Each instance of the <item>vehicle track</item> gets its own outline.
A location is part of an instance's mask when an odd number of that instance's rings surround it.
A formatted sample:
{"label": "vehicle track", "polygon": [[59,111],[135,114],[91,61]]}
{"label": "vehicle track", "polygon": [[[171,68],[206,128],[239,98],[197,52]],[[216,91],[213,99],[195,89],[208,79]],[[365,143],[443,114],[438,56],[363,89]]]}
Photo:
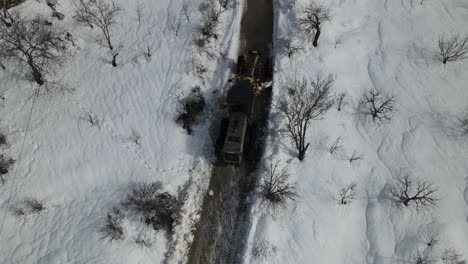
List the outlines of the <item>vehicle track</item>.
{"label": "vehicle track", "polygon": [[[256,126],[250,129],[250,141],[247,146],[247,152],[245,156],[245,162],[238,168],[226,165],[221,162],[214,164],[209,187],[210,193],[206,195],[201,212],[199,221],[194,232],[194,238],[188,254],[188,264],[206,264],[217,263],[221,264],[242,263],[248,233],[250,229],[250,208],[249,197],[254,193],[256,181],[255,174],[256,168],[261,158],[266,134],[266,124],[271,96],[271,89],[267,89],[262,95],[256,98],[254,114],[257,118]],[[261,51],[266,71],[261,75],[264,82],[272,79],[271,63],[273,28],[273,0],[243,0],[245,8],[241,23],[241,46],[238,54],[245,54],[250,50]],[[214,131],[220,131],[222,117],[219,116],[212,121],[212,127]]]}

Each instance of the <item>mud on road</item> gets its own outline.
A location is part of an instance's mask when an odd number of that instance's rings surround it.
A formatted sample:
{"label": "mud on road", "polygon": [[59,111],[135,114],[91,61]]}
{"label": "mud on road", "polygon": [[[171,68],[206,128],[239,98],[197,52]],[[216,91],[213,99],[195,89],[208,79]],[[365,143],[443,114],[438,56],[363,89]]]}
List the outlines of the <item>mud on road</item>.
{"label": "mud on road", "polygon": [[[220,161],[215,164],[212,172],[209,189],[213,193],[205,196],[199,221],[194,232],[194,238],[188,256],[188,264],[208,264],[217,263],[221,264],[242,263],[242,257],[244,253],[247,241],[247,237],[250,227],[249,213],[251,205],[249,199],[254,192],[257,181],[255,171],[262,156],[271,98],[271,88],[255,98],[254,111],[257,120],[249,130],[249,141],[246,146],[246,151],[243,164],[239,167],[229,166]],[[239,54],[245,54],[251,50],[261,51],[265,70],[261,77],[263,81],[270,81],[272,77],[271,66],[272,57],[273,19],[273,0],[242,0],[245,7],[241,23],[241,42]],[[220,119],[214,119],[212,126],[215,131],[220,131],[221,124]],[[223,135],[219,134],[220,139],[223,139]]]}

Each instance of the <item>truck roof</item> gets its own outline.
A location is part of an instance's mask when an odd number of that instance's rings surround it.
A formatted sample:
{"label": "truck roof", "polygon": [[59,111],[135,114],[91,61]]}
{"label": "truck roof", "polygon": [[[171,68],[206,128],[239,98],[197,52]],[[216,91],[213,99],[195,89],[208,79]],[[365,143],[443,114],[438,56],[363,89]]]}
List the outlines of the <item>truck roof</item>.
{"label": "truck roof", "polygon": [[247,117],[244,113],[240,112],[233,112],[230,117],[227,131],[223,149],[223,152],[229,152],[234,153],[241,152],[243,147],[243,143],[245,139],[245,133],[247,126]]}

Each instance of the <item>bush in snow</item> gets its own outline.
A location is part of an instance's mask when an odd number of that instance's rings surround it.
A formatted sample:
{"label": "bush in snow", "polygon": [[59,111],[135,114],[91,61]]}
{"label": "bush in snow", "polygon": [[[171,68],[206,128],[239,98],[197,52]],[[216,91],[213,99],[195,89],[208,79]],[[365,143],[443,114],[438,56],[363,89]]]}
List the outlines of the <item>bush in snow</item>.
{"label": "bush in snow", "polygon": [[260,240],[253,245],[251,253],[252,257],[256,258],[257,259],[266,259],[275,257],[277,250],[277,246],[273,243],[269,242],[265,240]]}
{"label": "bush in snow", "polygon": [[46,209],[45,204],[46,203],[42,200],[40,200],[35,198],[27,197],[29,198],[25,198],[24,203],[29,212],[33,213],[37,213],[41,212]]}
{"label": "bush in snow", "polygon": [[343,93],[340,93],[335,96],[335,100],[337,104],[337,110],[340,111],[341,111],[344,106],[347,105],[348,101],[347,100],[347,93],[345,92],[341,92]]}
{"label": "bush in snow", "polygon": [[303,47],[297,42],[290,38],[285,38],[287,39],[282,39],[281,42],[280,42],[285,54],[290,58],[295,54],[298,53],[303,50]]}
{"label": "bush in snow", "polygon": [[360,102],[362,106],[367,107],[366,113],[372,117],[372,121],[377,121],[380,125],[382,122],[391,120],[390,116],[393,111],[394,113],[395,98],[394,96],[384,95],[378,90],[373,90],[364,93]]}
{"label": "bush in snow", "polygon": [[468,114],[464,114],[458,118],[460,128],[462,132],[462,134],[467,135],[468,135]]}
{"label": "bush in snow", "polygon": [[423,237],[425,245],[429,248],[433,248],[439,241],[440,240],[440,236],[438,230],[430,230],[430,231],[424,234]]}
{"label": "bush in snow", "polygon": [[281,167],[281,162],[278,160],[271,160],[265,167],[266,173],[262,176],[259,188],[259,193],[262,203],[266,204],[267,208],[275,210],[280,209],[285,207],[288,200],[294,200],[298,197],[295,185],[296,184],[290,183],[290,175],[286,166]]}
{"label": "bush in snow", "polygon": [[463,260],[462,255],[459,253],[453,248],[446,248],[442,254],[441,259],[444,264],[465,264],[465,260]]}
{"label": "bush in snow", "polygon": [[334,157],[338,151],[339,152],[343,150],[343,146],[341,144],[341,137],[339,137],[335,139],[329,147],[329,151]]}
{"label": "bush in snow", "polygon": [[418,250],[411,256],[410,261],[409,263],[414,264],[433,264],[437,263],[437,259],[434,258],[425,253],[423,253]]}
{"label": "bush in snow", "polygon": [[38,214],[45,210],[46,209],[45,202],[46,201],[35,198],[29,197],[28,197],[24,199],[24,200],[17,204],[12,206],[10,210],[14,216],[21,218],[24,218],[29,215],[34,214]]}
{"label": "bush in snow", "polygon": [[443,64],[454,61],[468,58],[468,36],[462,37],[458,35],[453,35],[447,39],[443,36],[439,37],[438,45],[439,47],[438,56],[440,60]]}
{"label": "bush in snow", "polygon": [[186,130],[188,134],[191,134],[193,125],[197,122],[197,118],[202,112],[205,105],[205,99],[203,94],[199,86],[197,86],[191,90],[191,93],[186,97],[182,99],[178,99],[179,101],[180,107],[178,111],[178,114],[176,118],[176,122],[182,126]]}
{"label": "bush in snow", "polygon": [[10,170],[15,161],[16,160],[10,159],[12,158],[7,158],[4,154],[0,154],[0,180],[3,185],[6,181],[6,180],[4,177]]}
{"label": "bush in snow", "polygon": [[303,34],[307,35],[314,34],[313,41],[313,46],[317,48],[319,37],[321,33],[322,24],[325,22],[330,21],[331,18],[330,13],[330,9],[322,5],[318,4],[312,1],[309,5],[304,8],[302,12],[302,16],[298,18],[298,25],[299,29]]}
{"label": "bush in snow", "polygon": [[310,144],[306,142],[306,137],[308,129],[312,120],[317,119],[327,112],[333,106],[334,100],[331,91],[335,79],[333,75],[329,75],[325,77],[319,73],[310,82],[306,79],[299,79],[295,78],[288,81],[285,88],[286,93],[283,93],[277,101],[275,107],[279,112],[282,118],[283,130],[288,137],[292,140],[298,152],[298,159],[302,161],[305,157],[306,152]]}
{"label": "bush in snow", "polygon": [[355,161],[363,159],[363,155],[358,152],[355,150],[349,157],[348,159],[350,163],[354,162]]}
{"label": "bush in snow", "polygon": [[428,207],[436,205],[437,201],[439,200],[437,197],[438,187],[434,184],[430,182],[425,180],[415,179],[406,173],[404,176],[400,176],[396,177],[393,185],[391,186],[390,191],[391,196],[397,201],[401,203],[405,206],[409,206],[411,202],[413,204],[418,208]]}
{"label": "bush in snow", "polygon": [[146,238],[137,238],[135,241],[135,243],[138,247],[143,248],[148,248],[152,246],[154,244]]}
{"label": "bush in snow", "polygon": [[122,240],[125,236],[124,231],[121,225],[122,220],[124,216],[121,211],[117,208],[113,208],[107,215],[106,221],[104,225],[99,229],[100,237],[101,239],[105,239],[109,241],[110,242],[117,240]]}
{"label": "bush in snow", "polygon": [[127,194],[123,203],[124,206],[135,211],[138,215],[142,216],[146,224],[152,225],[155,230],[165,229],[171,231],[172,229],[172,225],[175,219],[175,213],[178,207],[178,203],[177,198],[162,190],[163,186],[161,182],[155,182],[151,183],[145,183],[133,184],[130,188],[130,190]]}
{"label": "bush in snow", "polygon": [[5,134],[0,132],[0,145],[4,145],[7,144],[7,139]]}
{"label": "bush in snow", "polygon": [[337,199],[339,203],[339,204],[344,205],[351,203],[356,197],[357,183],[353,182],[342,188],[341,189],[339,193],[339,198]]}
{"label": "bush in snow", "polygon": [[21,18],[18,13],[12,13],[13,23],[8,28],[4,23],[0,23],[0,60],[12,59],[21,67],[29,67],[34,81],[40,85],[45,83],[44,74],[52,72],[60,66],[64,60],[66,52],[67,46],[64,39],[66,33],[47,23],[46,19],[38,15],[31,19]]}

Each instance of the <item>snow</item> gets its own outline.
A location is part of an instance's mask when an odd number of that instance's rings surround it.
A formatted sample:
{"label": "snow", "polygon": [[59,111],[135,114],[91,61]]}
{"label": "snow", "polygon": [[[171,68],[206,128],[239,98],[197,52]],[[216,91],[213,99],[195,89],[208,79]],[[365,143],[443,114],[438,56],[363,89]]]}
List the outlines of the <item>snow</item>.
{"label": "snow", "polygon": [[[286,139],[278,139],[270,132],[265,160],[279,158],[288,165],[301,197],[281,213],[273,216],[257,201],[252,212],[253,223],[248,239],[249,247],[244,258],[245,263],[382,263],[398,263],[408,261],[417,250],[439,259],[443,250],[452,247],[468,259],[468,162],[468,139],[456,128],[457,118],[467,107],[468,59],[444,65],[434,57],[439,35],[465,34],[468,21],[468,3],[462,0],[444,1],[426,0],[421,6],[419,1],[365,0],[361,1],[343,0],[328,1],[318,0],[332,9],[332,20],[324,25],[318,48],[313,48],[311,43],[303,42],[305,49],[291,59],[283,55],[277,44],[274,87],[275,97],[282,93],[281,87],[290,77],[299,76],[311,77],[317,72],[336,74],[335,93],[347,92],[349,104],[340,113],[334,108],[327,113],[322,120],[314,121],[307,136],[311,144],[305,160],[301,162],[294,158],[295,151]],[[434,209],[417,211],[413,208],[401,208],[390,201],[388,194],[389,183],[400,173],[409,173],[419,178],[435,182],[439,187],[440,202]],[[396,96],[397,110],[389,123],[379,127],[357,110],[362,92],[373,88]],[[288,4],[295,1],[279,0],[276,7],[276,39],[291,37],[294,19],[300,16],[299,8],[311,1],[297,0],[294,9]],[[338,205],[336,198],[340,189],[351,182],[358,182],[358,198],[346,206]],[[251,252],[258,241],[268,241],[278,249],[265,258],[253,257]],[[344,150],[333,157],[326,147],[340,136]],[[440,242],[426,250],[425,239],[432,232],[439,232]],[[270,120],[270,131],[279,127],[278,115],[273,111]],[[350,163],[346,160],[354,150],[363,155],[363,159]]]}
{"label": "snow", "polygon": [[[202,119],[193,136],[189,136],[174,122],[178,96],[198,85],[208,94],[223,87],[230,61],[236,56],[239,22],[238,9],[223,14],[219,30],[220,38],[215,44],[222,54],[215,54],[215,60],[199,55],[192,42],[194,29],[199,18],[198,6],[201,0],[188,0],[192,22],[183,21],[177,36],[172,28],[175,19],[185,19],[181,13],[183,0],[141,0],[143,11],[142,22],[138,22],[136,11],[137,1],[116,0],[122,8],[113,31],[114,46],[121,48],[117,69],[110,65],[111,56],[105,47],[98,45],[99,31],[75,24],[72,18],[74,8],[71,0],[62,0],[57,6],[57,10],[65,14],[65,20],[53,22],[71,32],[77,45],[65,64],[49,79],[62,85],[40,90],[34,109],[21,160],[16,162],[17,177],[12,190],[11,206],[28,197],[44,199],[47,209],[38,215],[32,215],[23,220],[14,217],[7,206],[8,195],[13,182],[11,173],[6,184],[0,187],[0,210],[2,219],[6,210],[5,224],[0,236],[0,263],[161,263],[167,256],[175,263],[182,258],[190,239],[190,233],[209,183],[211,146],[208,136],[208,121]],[[132,182],[148,182],[162,181],[168,192],[179,195],[184,202],[173,236],[168,236],[163,232],[156,232],[136,219],[126,218],[123,223],[126,239],[110,243],[99,239],[98,229],[104,224],[107,212],[120,204]],[[36,86],[27,78],[27,69],[18,76],[11,64],[5,62],[8,71],[0,71],[0,94],[6,98],[0,105],[2,112],[1,129],[7,134],[9,145],[2,148],[2,152],[17,160],[25,133],[26,125]],[[25,16],[41,13],[50,18],[51,10],[44,1],[27,0],[15,9]],[[209,70],[202,78],[193,72],[194,60]],[[154,244],[148,248],[140,248],[134,243],[137,238],[145,238]],[[89,114],[98,119],[100,125],[92,126],[87,120]],[[152,52],[150,59],[143,56],[148,46]],[[138,144],[132,139],[136,135],[140,137]]]}

